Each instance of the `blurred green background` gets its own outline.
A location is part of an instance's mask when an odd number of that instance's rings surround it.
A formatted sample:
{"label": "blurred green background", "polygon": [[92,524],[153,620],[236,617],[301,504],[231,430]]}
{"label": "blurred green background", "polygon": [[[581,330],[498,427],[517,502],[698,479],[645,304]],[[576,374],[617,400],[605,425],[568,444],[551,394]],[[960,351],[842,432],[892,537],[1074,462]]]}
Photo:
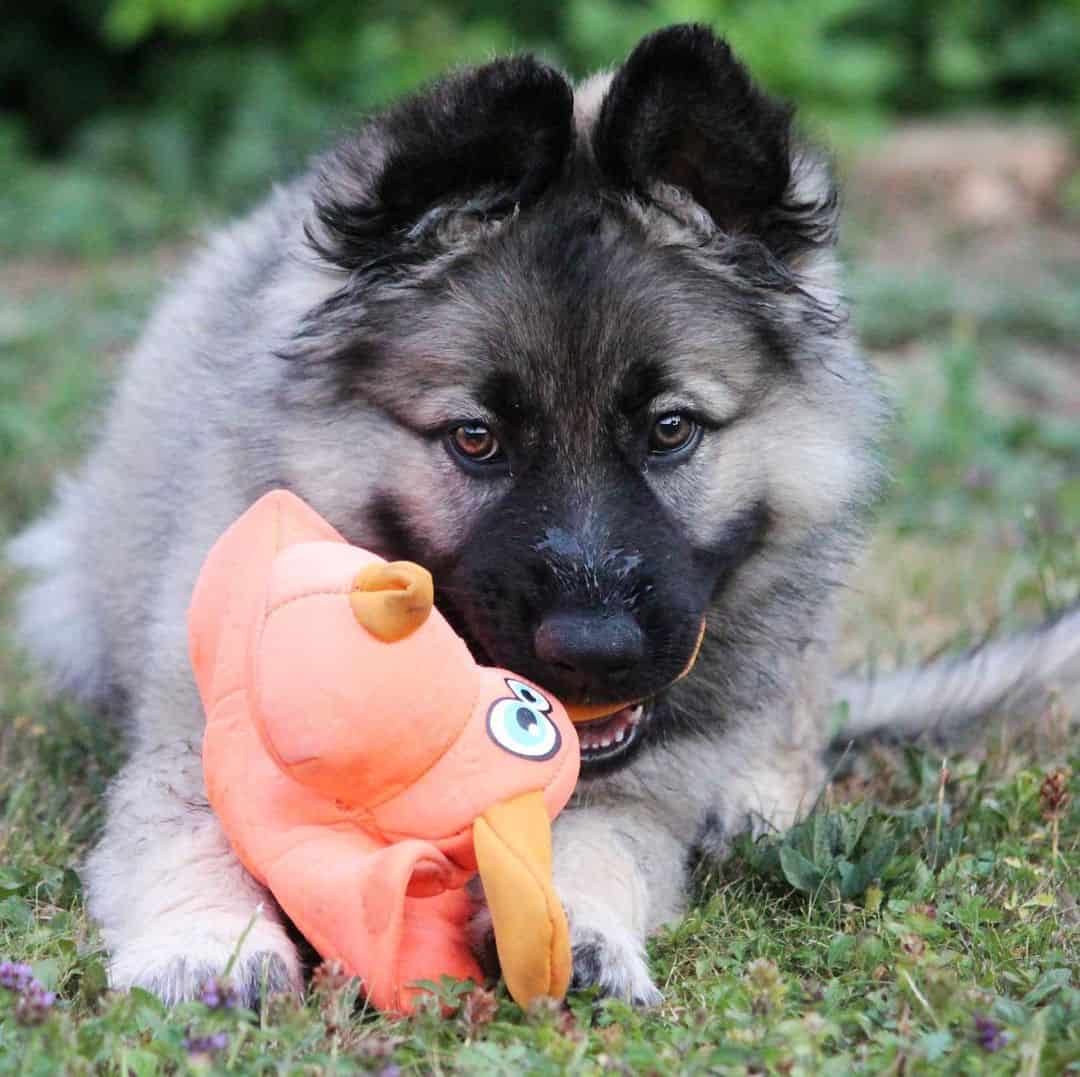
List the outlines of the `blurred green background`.
{"label": "blurred green background", "polygon": [[647,30],[675,21],[704,20],[725,33],[765,86],[799,101],[805,123],[844,149],[898,116],[981,108],[1056,115],[1074,125],[1080,104],[1080,0],[568,0],[536,0],[517,6],[477,0],[320,0],[40,0],[6,12],[0,50],[0,171],[7,178],[0,208],[1,248],[103,253],[158,240],[203,219],[246,205],[273,178],[289,174],[335,130],[452,64],[481,61],[507,49],[533,49],[577,75],[617,62]]}

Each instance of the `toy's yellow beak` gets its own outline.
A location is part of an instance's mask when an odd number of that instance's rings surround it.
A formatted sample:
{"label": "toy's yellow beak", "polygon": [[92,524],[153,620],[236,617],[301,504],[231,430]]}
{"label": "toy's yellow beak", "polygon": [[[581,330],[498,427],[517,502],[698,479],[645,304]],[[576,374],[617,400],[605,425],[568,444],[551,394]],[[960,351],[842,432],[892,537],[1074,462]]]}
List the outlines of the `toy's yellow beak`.
{"label": "toy's yellow beak", "polygon": [[384,642],[395,642],[410,635],[426,621],[433,607],[433,582],[430,572],[415,563],[403,561],[389,563],[375,562],[363,569],[354,580],[349,598],[355,619],[373,635]]}
{"label": "toy's yellow beak", "polygon": [[542,792],[533,791],[496,805],[483,813],[474,823],[474,845],[479,871],[493,923],[497,951],[508,990],[516,1002],[524,1008],[536,997],[547,996],[562,1000],[570,983],[571,955],[566,915],[552,885],[551,825]]}

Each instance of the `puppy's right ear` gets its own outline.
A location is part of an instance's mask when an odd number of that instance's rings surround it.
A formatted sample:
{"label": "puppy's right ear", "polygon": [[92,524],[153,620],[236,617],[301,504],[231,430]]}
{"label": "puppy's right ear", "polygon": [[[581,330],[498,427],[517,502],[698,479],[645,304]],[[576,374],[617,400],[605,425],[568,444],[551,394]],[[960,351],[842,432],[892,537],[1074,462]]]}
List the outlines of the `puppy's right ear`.
{"label": "puppy's right ear", "polygon": [[644,37],[612,80],[593,130],[592,143],[600,169],[614,185],[649,199],[658,187],[672,186],[688,193],[722,231],[755,236],[783,258],[833,243],[835,236],[835,190],[826,172],[794,145],[791,135],[792,109],[757,88],[726,42],[703,25],[676,25]]}
{"label": "puppy's right ear", "polygon": [[461,71],[404,100],[368,124],[324,158],[314,193],[315,214],[307,229],[311,243],[324,259],[345,270],[357,269],[386,253],[388,245],[398,245],[425,215],[445,204],[484,215],[499,215],[534,202],[561,172],[573,139],[573,92],[563,75],[528,54]]}

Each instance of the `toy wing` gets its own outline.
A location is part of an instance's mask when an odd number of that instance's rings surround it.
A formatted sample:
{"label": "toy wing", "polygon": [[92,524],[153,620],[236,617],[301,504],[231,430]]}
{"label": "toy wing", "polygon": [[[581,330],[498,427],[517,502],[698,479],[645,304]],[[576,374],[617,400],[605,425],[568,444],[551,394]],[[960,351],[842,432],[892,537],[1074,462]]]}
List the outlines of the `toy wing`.
{"label": "toy wing", "polygon": [[424,989],[414,986],[420,981],[438,981],[442,975],[482,982],[482,973],[468,946],[466,927],[473,906],[463,887],[469,873],[458,868],[433,845],[416,840],[381,846],[355,832],[342,832],[320,827],[309,829],[266,870],[266,883],[299,929],[321,954],[340,960],[349,972],[360,977],[371,1003],[384,1011],[411,1012]]}

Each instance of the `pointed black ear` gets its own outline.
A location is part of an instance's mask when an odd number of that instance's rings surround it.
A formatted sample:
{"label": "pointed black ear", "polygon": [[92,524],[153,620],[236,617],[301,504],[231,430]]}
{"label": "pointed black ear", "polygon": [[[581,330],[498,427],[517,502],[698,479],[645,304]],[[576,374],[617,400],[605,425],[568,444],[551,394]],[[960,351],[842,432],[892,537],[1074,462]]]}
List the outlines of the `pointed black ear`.
{"label": "pointed black ear", "polygon": [[791,142],[792,109],[759,90],[725,42],[703,25],[678,25],[654,33],[643,39],[613,78],[593,131],[593,147],[599,166],[610,181],[649,197],[660,184],[684,188],[723,231],[754,233],[782,256],[806,245],[832,241],[835,194],[827,177],[816,176],[811,184],[793,161]]}
{"label": "pointed black ear", "polygon": [[436,206],[448,203],[467,206],[478,213],[497,214],[535,201],[561,171],[572,144],[573,91],[560,72],[524,54],[461,71],[400,102],[329,154],[322,164],[314,196],[316,216],[308,231],[312,243],[325,258],[344,268],[355,268],[368,262],[391,235],[400,236]]}

